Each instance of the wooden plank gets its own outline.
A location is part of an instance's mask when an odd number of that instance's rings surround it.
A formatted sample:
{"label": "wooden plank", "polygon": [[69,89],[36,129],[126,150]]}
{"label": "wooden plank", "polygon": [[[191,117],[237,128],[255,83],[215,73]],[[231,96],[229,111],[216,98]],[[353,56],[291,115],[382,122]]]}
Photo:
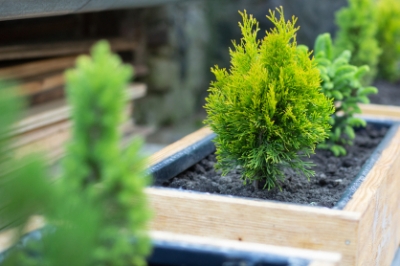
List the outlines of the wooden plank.
{"label": "wooden plank", "polygon": [[56,58],[37,61],[18,65],[10,67],[0,68],[0,77],[4,78],[17,79],[21,79],[31,77],[62,70],[71,67],[75,64],[76,58],[78,56],[69,56],[67,57],[62,57]]}
{"label": "wooden plank", "polygon": [[359,245],[358,256],[359,265],[390,265],[400,243],[400,156],[400,131],[398,130],[395,136],[384,151],[379,159],[364,181],[345,208],[346,211],[355,211],[362,214],[359,232],[359,243],[363,243],[363,245]]}
{"label": "wooden plank", "polygon": [[356,259],[358,226],[360,214],[353,212],[272,202],[214,195],[179,191],[173,189],[147,188],[146,192],[155,215],[154,219],[151,225],[152,230],[169,231],[169,232],[199,236],[211,237],[272,245],[337,252],[342,253],[344,265],[355,265]]}
{"label": "wooden plank", "polygon": [[[19,95],[24,96],[31,96],[35,94],[41,93],[52,90],[53,89],[59,88],[64,86],[65,84],[64,72],[60,73],[58,73],[35,80],[26,82],[19,84]],[[137,70],[135,66],[135,74],[142,75],[146,73],[147,69],[141,66],[137,66]]]}
{"label": "wooden plank", "polygon": [[28,82],[20,84],[20,88],[19,93],[20,96],[29,96],[47,91],[63,86],[65,81],[64,80],[64,73],[60,73],[55,75],[54,75],[44,78],[40,80]]}
{"label": "wooden plank", "polygon": [[400,106],[379,105],[377,104],[359,104],[360,109],[361,107],[362,115],[373,117],[383,118],[394,119],[400,119]]}
{"label": "wooden plank", "polygon": [[[207,247],[211,247],[215,249],[227,250],[228,249],[233,250],[264,253],[270,255],[270,254],[285,257],[303,259],[311,261],[311,266],[340,266],[341,255],[337,253],[316,251],[283,247],[253,243],[246,243],[235,241],[223,240],[214,238],[196,237],[187,235],[175,234],[169,232],[155,231],[150,231],[149,234],[151,238],[155,240],[180,242],[189,245],[195,245]],[[15,242],[14,236],[16,235],[16,229],[9,229],[0,233],[0,253],[3,252],[12,246]],[[29,221],[24,229],[24,233],[28,233],[41,228],[46,224],[42,216],[33,216]]]}
{"label": "wooden plank", "polygon": [[[17,135],[13,135],[11,146],[10,144],[9,149],[17,149],[23,147],[28,147],[34,145],[34,143],[38,143],[37,145],[41,146],[41,142],[45,142],[49,138],[66,131],[70,132],[72,125],[72,120],[67,119],[50,124],[44,127],[37,128],[33,130]],[[126,107],[124,111],[124,118],[126,119],[120,127],[121,132],[125,135],[134,132],[133,123],[130,116],[133,104],[132,102],[129,102]]]}
{"label": "wooden plank", "polygon": [[308,265],[319,266],[336,266],[340,265],[341,255],[337,253],[317,251],[303,249],[299,249],[279,246],[265,245],[264,244],[234,241],[212,238],[201,237],[190,235],[176,234],[163,231],[151,231],[150,234],[151,238],[155,240],[178,242],[184,245],[193,245],[202,246],[208,249],[231,250],[235,250],[249,252],[257,252],[267,254],[293,258],[304,259],[312,262]]}
{"label": "wooden plank", "polygon": [[[99,40],[82,40],[80,41],[55,42],[21,45],[16,45],[6,46],[0,47],[0,60],[15,60],[20,59],[35,58],[66,55],[86,53],[89,52],[90,48]],[[114,52],[121,51],[127,51],[134,50],[136,46],[136,42],[125,38],[115,38],[111,39],[108,39],[109,44]]]}
{"label": "wooden plank", "polygon": [[40,128],[14,137],[10,146],[11,149],[16,149],[16,148],[28,145],[33,142],[37,141],[41,139],[45,139],[49,136],[62,132],[66,130],[70,130],[72,123],[70,120],[65,120],[55,123],[50,126]]}
{"label": "wooden plank", "polygon": [[[0,253],[1,253],[5,251],[13,245],[15,241],[16,229],[7,229],[9,230],[1,231],[0,234]],[[26,226],[23,230],[24,233],[28,233],[32,231],[40,228],[44,226],[44,221],[43,217],[39,216],[32,216],[29,220]]]}
{"label": "wooden plank", "polygon": [[[32,130],[51,124],[68,119],[70,116],[71,107],[67,104],[65,99],[62,99],[45,104],[29,109],[18,123],[16,123],[12,130],[11,135],[15,135]],[[147,88],[145,84],[141,83],[133,83],[128,87],[127,92],[127,99],[132,100],[145,96]]]}
{"label": "wooden plank", "polygon": [[167,158],[176,153],[184,148],[193,144],[199,141],[209,135],[213,134],[212,130],[208,127],[204,127],[200,129],[191,134],[190,134],[174,143],[155,153],[149,158],[148,162],[150,166],[155,164]]}

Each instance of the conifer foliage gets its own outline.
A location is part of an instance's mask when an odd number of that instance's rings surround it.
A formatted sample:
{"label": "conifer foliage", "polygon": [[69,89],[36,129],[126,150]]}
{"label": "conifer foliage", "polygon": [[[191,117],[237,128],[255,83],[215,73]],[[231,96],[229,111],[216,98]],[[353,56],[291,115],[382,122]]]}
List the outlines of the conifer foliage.
{"label": "conifer foliage", "polygon": [[336,23],[339,27],[335,41],[335,54],[336,56],[340,55],[343,51],[348,50],[351,52],[352,56],[350,63],[356,66],[361,66],[365,65],[369,66],[370,70],[364,77],[363,80],[364,84],[370,84],[374,79],[377,73],[377,65],[381,51],[376,36],[378,30],[376,21],[377,15],[376,5],[375,5],[374,0],[348,0],[348,7],[343,8],[336,13]]}
{"label": "conifer foliage", "polygon": [[229,70],[221,69],[217,66],[211,69],[217,79],[211,83],[205,107],[209,117],[204,121],[217,135],[215,142],[217,150],[217,166],[226,174],[233,166],[240,165],[243,170],[243,177],[245,181],[265,181],[264,188],[270,189],[278,185],[278,181],[284,177],[283,172],[283,167],[291,167],[309,177],[314,173],[310,168],[311,164],[303,161],[301,157],[308,156],[314,152],[316,144],[325,140],[328,136],[329,128],[329,118],[333,111],[333,104],[320,90],[320,76],[315,64],[306,51],[298,49],[295,36],[298,29],[295,25],[297,19],[293,17],[291,21],[285,22],[282,6],[277,10],[281,18],[275,17],[275,11],[270,11],[268,18],[276,26],[268,32],[263,40],[257,40],[258,22],[244,11],[241,15],[244,21],[238,24],[243,34],[240,43],[233,43],[234,48],[230,50],[231,60],[231,66]]}
{"label": "conifer foliage", "polygon": [[400,1],[396,0],[381,0],[377,3],[378,11],[378,15],[377,22],[378,26],[377,37],[379,44],[382,49],[382,52],[379,59],[379,76],[392,82],[400,81]]}
{"label": "conifer foliage", "polygon": [[337,156],[346,154],[345,145],[352,145],[355,135],[354,128],[367,125],[363,119],[354,117],[354,114],[361,113],[358,103],[369,103],[368,94],[377,93],[376,87],[364,87],[361,82],[363,77],[370,70],[367,65],[359,67],[350,64],[351,54],[348,50],[342,52],[339,56],[335,57],[333,51],[332,41],[329,32],[318,36],[316,40],[314,50],[316,62],[321,75],[323,93],[329,98],[333,98],[336,107],[335,111],[330,120],[332,127],[328,140],[324,143],[318,145],[318,148],[329,149]]}
{"label": "conifer foliage", "polygon": [[74,123],[72,138],[68,148],[68,156],[65,161],[64,181],[73,183],[75,188],[88,195],[89,200],[99,207],[103,214],[101,223],[102,227],[97,239],[97,248],[93,255],[94,265],[145,265],[145,256],[150,252],[150,245],[146,230],[146,225],[149,218],[149,214],[144,189],[150,180],[145,171],[145,160],[138,154],[141,146],[140,142],[136,141],[123,151],[120,145],[121,135],[118,128],[123,119],[122,112],[127,99],[125,90],[126,86],[132,75],[132,70],[128,65],[123,65],[119,57],[111,53],[108,43],[99,41],[92,50],[92,57],[82,56],[77,60],[77,67],[66,72],[68,99],[73,107],[72,118]]}

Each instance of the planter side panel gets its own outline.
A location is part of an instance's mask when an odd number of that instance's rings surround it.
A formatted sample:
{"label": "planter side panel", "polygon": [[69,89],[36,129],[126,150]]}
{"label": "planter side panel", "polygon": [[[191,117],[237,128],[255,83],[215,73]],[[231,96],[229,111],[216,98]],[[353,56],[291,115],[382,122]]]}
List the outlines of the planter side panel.
{"label": "planter side panel", "polygon": [[357,265],[390,265],[394,257],[396,251],[400,243],[400,145],[400,130],[398,127],[397,130],[376,164],[360,187],[355,193],[352,199],[343,210],[357,212],[362,214],[359,231],[359,244],[357,259]]}
{"label": "planter side panel", "polygon": [[344,265],[355,265],[357,246],[357,234],[360,215],[356,213],[343,211],[259,201],[196,193],[184,192],[168,189],[148,188],[146,191],[148,195],[153,209],[156,215],[152,223],[152,229],[177,233],[258,243],[327,251],[340,252],[343,256]]}
{"label": "planter side panel", "polygon": [[359,104],[360,109],[361,107],[362,115],[365,116],[379,118],[389,119],[400,120],[400,107],[396,106],[392,106],[373,104]]}

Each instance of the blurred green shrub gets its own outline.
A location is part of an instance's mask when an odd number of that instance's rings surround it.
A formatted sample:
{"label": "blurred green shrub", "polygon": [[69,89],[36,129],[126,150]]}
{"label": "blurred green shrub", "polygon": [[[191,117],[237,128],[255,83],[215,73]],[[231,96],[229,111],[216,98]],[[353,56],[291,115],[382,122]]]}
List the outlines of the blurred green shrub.
{"label": "blurred green shrub", "polygon": [[378,28],[376,21],[377,21],[377,11],[375,3],[373,0],[348,0],[348,7],[343,8],[336,13],[336,23],[338,26],[338,31],[335,40],[335,55],[339,56],[343,51],[347,50],[351,52],[352,56],[350,63],[356,66],[361,66],[365,65],[369,66],[370,70],[363,78],[363,83],[367,85],[372,83],[377,73],[377,68],[379,56],[381,52],[376,36]]}
{"label": "blurred green shrub", "polygon": [[316,63],[321,75],[321,85],[323,93],[329,98],[333,98],[336,109],[330,120],[332,127],[329,136],[325,143],[319,144],[318,148],[330,149],[336,156],[347,154],[344,145],[352,145],[355,137],[354,128],[367,125],[363,119],[354,117],[354,114],[361,113],[358,103],[369,103],[368,95],[372,93],[377,93],[376,87],[364,87],[361,81],[363,77],[369,70],[368,66],[357,67],[349,63],[351,59],[351,55],[350,51],[345,50],[339,56],[334,56],[333,51],[333,47],[331,38],[329,34],[325,33],[318,36],[316,40],[314,50]]}

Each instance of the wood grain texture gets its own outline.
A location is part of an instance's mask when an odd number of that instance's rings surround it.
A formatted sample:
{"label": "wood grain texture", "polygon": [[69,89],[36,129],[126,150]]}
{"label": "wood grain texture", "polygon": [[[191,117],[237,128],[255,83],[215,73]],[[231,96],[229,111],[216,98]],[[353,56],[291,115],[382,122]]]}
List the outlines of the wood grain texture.
{"label": "wood grain texture", "polygon": [[375,104],[358,104],[361,109],[362,113],[362,115],[370,117],[384,118],[393,119],[400,119],[400,107],[398,106],[381,105]]}
{"label": "wood grain texture", "polygon": [[48,73],[60,71],[73,66],[75,62],[77,56],[69,56],[65,57],[60,57],[51,59],[41,60],[33,62],[21,64],[15,66],[0,68],[0,77],[5,78],[16,79],[20,79],[38,76]]}
{"label": "wood grain texture", "polygon": [[357,228],[360,217],[357,213],[351,212],[272,202],[213,195],[202,193],[192,193],[170,189],[154,188],[147,188],[146,192],[149,197],[155,216],[151,226],[153,230],[167,231],[176,233],[233,240],[308,249],[336,252],[340,252],[343,256],[344,265],[355,265],[357,245]]}
{"label": "wood grain texture", "polygon": [[345,208],[346,211],[355,211],[362,214],[359,231],[359,242],[364,244],[359,245],[358,256],[359,265],[389,265],[393,259],[400,243],[400,142],[400,130],[397,130],[395,136],[385,149],[377,162],[364,181]]}
{"label": "wood grain texture", "polygon": [[[303,249],[299,249],[253,243],[225,240],[213,238],[197,237],[188,235],[176,234],[168,232],[156,231],[150,231],[150,237],[155,240],[179,242],[183,245],[197,245],[205,247],[210,247],[215,249],[228,250],[226,249],[251,252],[256,252],[281,256],[304,259],[311,261],[311,266],[341,266],[341,256],[339,253],[315,251]],[[0,253],[3,252],[12,246],[15,242],[16,229],[10,229],[0,233]],[[40,216],[33,216],[29,221],[24,229],[25,234],[41,228],[45,225],[45,220]]]}
{"label": "wood grain texture", "polygon": [[59,73],[39,80],[33,81],[28,82],[20,84],[20,88],[19,93],[20,96],[29,96],[51,90],[52,89],[60,87],[64,85],[64,75],[63,73]]}
{"label": "wood grain texture", "polygon": [[[42,127],[61,121],[68,119],[70,116],[71,107],[67,104],[65,99],[62,99],[38,106],[30,109],[26,112],[21,120],[14,125],[12,132],[10,132],[11,135],[15,135]],[[147,88],[145,84],[141,83],[133,83],[128,87],[127,92],[127,96],[128,100],[132,100],[145,96]]]}
{"label": "wood grain texture", "polygon": [[201,237],[190,235],[177,234],[163,231],[151,231],[150,235],[152,239],[157,240],[179,242],[183,244],[194,245],[198,245],[209,248],[226,250],[226,249],[271,254],[286,257],[292,257],[309,260],[313,266],[336,266],[340,265],[341,257],[339,253],[316,251],[277,246],[268,245],[256,243],[244,242],[211,238]]}
{"label": "wood grain texture", "polygon": [[[59,159],[65,155],[65,151],[64,147],[71,136],[71,128],[72,124],[70,120],[66,120],[53,124],[50,126],[31,131],[15,138],[10,148],[14,153],[17,158],[35,152],[44,152],[46,158],[49,162],[53,162]],[[121,145],[124,147],[128,145],[134,136],[138,136],[140,134],[149,133],[149,128],[146,132],[146,128],[137,127],[133,124],[132,120],[128,119],[118,127],[122,135]]]}
{"label": "wood grain texture", "polygon": [[[0,60],[12,60],[32,58],[37,58],[53,56],[69,55],[76,54],[87,53],[90,49],[98,40],[78,40],[80,41],[55,42],[43,43],[20,45],[16,45],[6,46],[0,47]],[[135,41],[123,38],[116,38],[112,39],[108,39],[111,48],[114,52],[121,51],[127,51],[134,50],[137,44]]]}
{"label": "wood grain texture", "polygon": [[155,153],[149,158],[148,163],[150,166],[155,164],[167,158],[181,150],[199,141],[205,137],[214,133],[212,131],[209,127],[204,127],[200,129],[191,134],[190,134],[174,143]]}

